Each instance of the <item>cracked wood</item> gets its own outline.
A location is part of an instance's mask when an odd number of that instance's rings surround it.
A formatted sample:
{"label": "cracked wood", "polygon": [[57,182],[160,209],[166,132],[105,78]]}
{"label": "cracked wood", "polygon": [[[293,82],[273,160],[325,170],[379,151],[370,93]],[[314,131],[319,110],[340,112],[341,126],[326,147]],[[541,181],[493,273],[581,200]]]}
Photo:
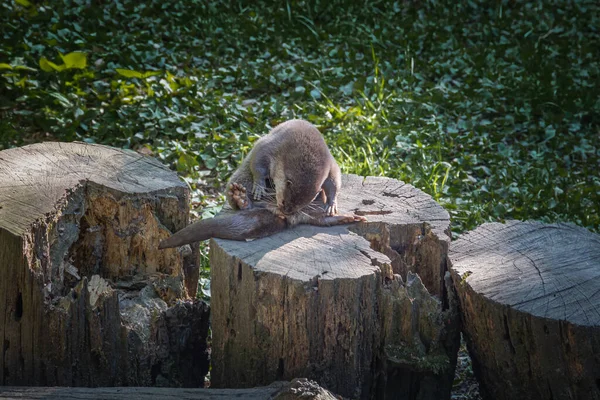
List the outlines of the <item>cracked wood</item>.
{"label": "cracked wood", "polygon": [[172,231],[183,228],[189,220],[189,193],[186,185],[178,179],[177,175],[159,162],[131,151],[92,144],[49,142],[0,151],[0,385],[148,385],[154,382],[197,386],[203,383],[202,370],[208,370],[208,362],[202,346],[208,330],[208,308],[199,302],[183,302],[187,291],[192,295],[197,291],[198,253],[194,248],[191,256],[183,256],[172,250],[166,252],[157,250],[158,242]]}
{"label": "cracked wood", "polygon": [[526,398],[537,399],[600,399],[599,377],[600,361],[596,355],[600,353],[600,236],[580,227],[568,224],[546,224],[538,222],[509,221],[505,224],[489,223],[461,236],[451,247],[451,271],[461,302],[464,328],[476,371],[479,376],[483,392],[498,399]]}
{"label": "cracked wood", "polygon": [[384,394],[409,399],[438,399],[449,398],[458,341],[456,304],[445,296],[449,291],[444,280],[450,223],[448,213],[429,196],[414,187],[394,179],[346,175],[338,201],[340,213],[353,212],[367,216],[369,222],[343,226],[325,227],[301,225],[264,238],[246,242],[213,239],[210,246],[211,276],[211,313],[213,334],[211,384],[215,387],[242,387],[264,384],[274,380],[305,376],[318,381],[335,392],[350,398],[370,398]]}

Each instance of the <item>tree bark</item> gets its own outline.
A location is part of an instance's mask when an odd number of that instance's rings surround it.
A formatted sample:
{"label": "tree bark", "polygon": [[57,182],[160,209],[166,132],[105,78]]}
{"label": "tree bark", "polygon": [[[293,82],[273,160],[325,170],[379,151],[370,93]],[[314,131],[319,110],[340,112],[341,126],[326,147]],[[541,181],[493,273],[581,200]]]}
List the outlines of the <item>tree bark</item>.
{"label": "tree bark", "polygon": [[[207,355],[202,350],[208,327],[208,308],[198,301],[176,306],[176,302],[195,295],[197,276],[185,276],[184,265],[190,272],[198,268],[197,252],[186,258],[174,250],[158,251],[158,242],[189,223],[188,190],[175,174],[157,161],[132,152],[98,145],[47,142],[0,152],[0,341],[0,385],[54,385],[95,386],[163,384],[200,386],[204,381],[201,373],[191,382],[187,372],[206,369]],[[192,317],[199,331],[173,345],[173,334],[184,329],[177,326]],[[172,368],[172,361],[179,353],[192,353],[199,357]]]}
{"label": "tree bark", "polygon": [[212,332],[213,336],[211,382],[216,387],[249,387],[304,375],[338,394],[352,398],[449,399],[459,339],[457,308],[445,279],[449,233],[449,215],[427,195],[411,186],[392,179],[345,175],[339,204],[340,212],[354,212],[370,219],[367,223],[327,228],[303,225],[265,238],[247,242],[237,242],[219,239],[211,241]]}
{"label": "tree bark", "polygon": [[600,236],[573,225],[510,221],[505,224],[487,223],[464,235],[452,244],[450,255],[452,276],[459,295],[464,331],[476,375],[480,383],[482,395],[487,399],[600,399]]}
{"label": "tree bark", "polygon": [[0,387],[0,399],[11,400],[62,400],[66,399],[73,400],[95,400],[100,399],[123,400],[216,400],[237,398],[247,400],[338,400],[336,396],[314,383],[305,379],[296,379],[291,382],[275,382],[269,386],[244,389],[184,389],[162,388],[134,387],[104,388],[93,388],[39,387]]}

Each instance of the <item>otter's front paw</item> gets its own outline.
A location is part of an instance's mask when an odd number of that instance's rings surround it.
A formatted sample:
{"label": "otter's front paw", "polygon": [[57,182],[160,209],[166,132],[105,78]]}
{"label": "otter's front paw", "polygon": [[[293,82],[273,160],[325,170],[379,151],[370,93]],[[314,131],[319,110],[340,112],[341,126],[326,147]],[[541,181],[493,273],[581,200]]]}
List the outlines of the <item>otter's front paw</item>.
{"label": "otter's front paw", "polygon": [[245,187],[237,183],[231,183],[228,188],[229,196],[232,198],[233,202],[238,209],[242,210],[250,208],[250,204],[249,200],[247,196],[246,189]]}
{"label": "otter's front paw", "polygon": [[333,202],[332,204],[326,204],[325,211],[326,215],[329,216],[333,216],[337,214],[338,212],[337,206],[337,202]]}

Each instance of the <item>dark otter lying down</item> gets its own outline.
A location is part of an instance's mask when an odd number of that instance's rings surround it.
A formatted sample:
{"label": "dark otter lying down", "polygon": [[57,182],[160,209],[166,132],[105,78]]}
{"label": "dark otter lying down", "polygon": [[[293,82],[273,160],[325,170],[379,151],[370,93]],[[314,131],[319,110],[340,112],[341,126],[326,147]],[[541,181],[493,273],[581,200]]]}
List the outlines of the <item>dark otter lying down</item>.
{"label": "dark otter lying down", "polygon": [[350,223],[367,220],[363,217],[351,214],[327,216],[323,206],[315,204],[317,208],[310,208],[285,218],[275,215],[272,211],[266,208],[254,208],[198,221],[177,232],[160,243],[159,249],[175,247],[211,238],[219,238],[237,240],[255,239],[272,235],[296,224],[308,224],[320,226],[330,226]]}

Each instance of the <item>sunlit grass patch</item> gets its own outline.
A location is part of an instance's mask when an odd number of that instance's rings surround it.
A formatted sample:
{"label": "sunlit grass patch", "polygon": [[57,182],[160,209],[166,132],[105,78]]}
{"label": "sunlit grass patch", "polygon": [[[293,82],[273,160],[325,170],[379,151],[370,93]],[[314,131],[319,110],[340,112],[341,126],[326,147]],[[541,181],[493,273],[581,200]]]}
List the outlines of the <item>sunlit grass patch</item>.
{"label": "sunlit grass patch", "polygon": [[600,226],[599,130],[600,124],[600,63],[596,54],[600,46],[598,5],[589,1],[542,3],[437,2],[412,3],[331,1],[325,2],[260,2],[252,6],[222,2],[111,2],[95,8],[82,1],[30,3],[3,0],[0,15],[0,146],[7,147],[42,140],[81,140],[137,149],[154,154],[186,178],[193,190],[197,216],[215,208],[222,199],[217,193],[255,140],[279,122],[295,117],[305,118],[319,126],[344,172],[395,177],[426,191],[450,211],[455,235],[486,221],[514,218],[570,221],[597,231]]}

